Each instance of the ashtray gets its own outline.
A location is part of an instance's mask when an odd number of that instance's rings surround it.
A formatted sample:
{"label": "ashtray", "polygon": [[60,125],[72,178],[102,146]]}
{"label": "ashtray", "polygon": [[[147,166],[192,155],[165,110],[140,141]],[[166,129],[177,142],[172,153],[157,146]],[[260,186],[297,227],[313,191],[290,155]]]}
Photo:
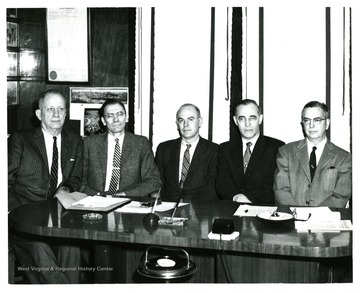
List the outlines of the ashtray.
{"label": "ashtray", "polygon": [[91,221],[98,220],[102,219],[102,215],[98,213],[87,213],[89,214],[84,214],[83,217],[84,220],[89,220]]}

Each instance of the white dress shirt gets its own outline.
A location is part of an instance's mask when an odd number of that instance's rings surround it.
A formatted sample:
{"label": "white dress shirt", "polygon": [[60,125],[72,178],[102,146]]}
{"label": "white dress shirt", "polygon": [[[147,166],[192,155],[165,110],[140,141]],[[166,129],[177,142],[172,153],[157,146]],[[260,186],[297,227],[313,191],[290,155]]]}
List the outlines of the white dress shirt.
{"label": "white dress shirt", "polygon": [[319,143],[319,144],[315,146],[308,138],[307,141],[307,147],[309,160],[310,160],[310,156],[314,146],[317,148],[315,152],[316,156],[316,165],[318,165],[320,159],[325,145],[327,141],[327,140],[326,136],[325,139]]}

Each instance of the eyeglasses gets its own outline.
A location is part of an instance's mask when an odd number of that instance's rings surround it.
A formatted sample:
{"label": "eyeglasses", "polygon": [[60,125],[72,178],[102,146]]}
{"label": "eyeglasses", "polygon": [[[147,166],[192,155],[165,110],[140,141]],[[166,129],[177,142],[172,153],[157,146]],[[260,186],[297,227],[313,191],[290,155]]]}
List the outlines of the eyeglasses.
{"label": "eyeglasses", "polygon": [[104,114],[104,117],[108,119],[111,119],[109,118],[114,119],[116,117],[118,118],[124,116],[125,114],[124,112],[120,111],[121,112],[114,113],[110,113]]}
{"label": "eyeglasses", "polygon": [[324,120],[326,120],[326,118],[320,118],[318,117],[313,119],[307,118],[303,118],[302,121],[304,125],[308,126],[312,123],[310,122],[313,121],[313,125],[317,126],[318,125]]}

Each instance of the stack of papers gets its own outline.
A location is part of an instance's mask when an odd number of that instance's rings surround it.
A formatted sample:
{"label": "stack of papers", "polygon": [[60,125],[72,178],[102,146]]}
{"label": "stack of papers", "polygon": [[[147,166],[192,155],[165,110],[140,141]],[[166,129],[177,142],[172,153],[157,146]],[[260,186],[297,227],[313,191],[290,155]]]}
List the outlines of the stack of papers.
{"label": "stack of papers", "polygon": [[328,232],[352,231],[350,230],[354,229],[352,228],[352,224],[350,220],[340,220],[338,221],[321,221],[299,222],[295,222],[295,227],[298,231],[302,231],[306,232],[308,231],[321,232],[319,231]]}
{"label": "stack of papers", "polygon": [[337,231],[352,230],[352,224],[350,220],[341,220],[340,212],[336,212],[332,211],[327,207],[292,207],[289,209],[293,212],[295,219],[300,220],[307,220],[305,221],[295,221],[295,228],[300,231],[307,231],[311,230],[318,231]]}

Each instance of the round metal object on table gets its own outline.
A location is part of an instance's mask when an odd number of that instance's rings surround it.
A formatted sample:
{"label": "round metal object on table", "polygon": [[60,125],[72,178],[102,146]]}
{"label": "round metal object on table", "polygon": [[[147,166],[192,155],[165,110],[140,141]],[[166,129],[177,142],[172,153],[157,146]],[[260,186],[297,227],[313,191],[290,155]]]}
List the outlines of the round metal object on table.
{"label": "round metal object on table", "polygon": [[163,251],[162,255],[149,259],[149,250],[156,247],[148,247],[146,251],[144,261],[140,263],[140,264],[137,270],[140,275],[150,278],[155,279],[167,280],[178,279],[188,277],[192,275],[197,269],[195,263],[190,260],[189,255],[185,250],[179,249],[161,248]]}

